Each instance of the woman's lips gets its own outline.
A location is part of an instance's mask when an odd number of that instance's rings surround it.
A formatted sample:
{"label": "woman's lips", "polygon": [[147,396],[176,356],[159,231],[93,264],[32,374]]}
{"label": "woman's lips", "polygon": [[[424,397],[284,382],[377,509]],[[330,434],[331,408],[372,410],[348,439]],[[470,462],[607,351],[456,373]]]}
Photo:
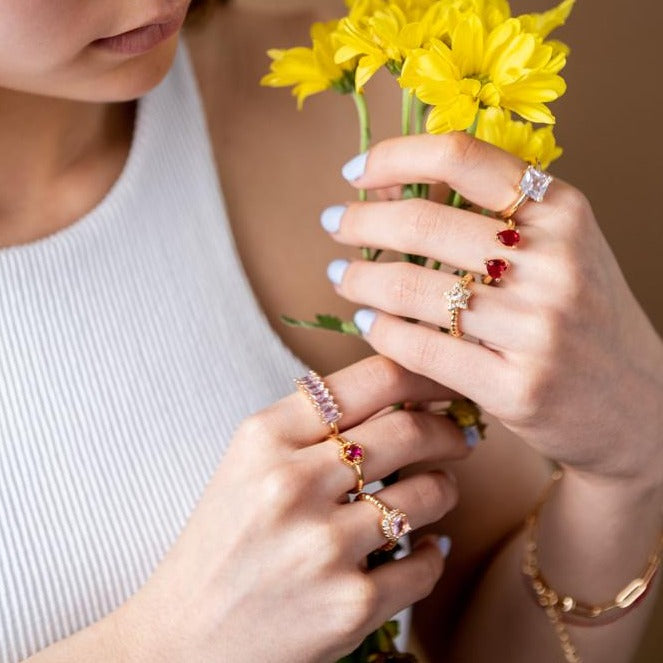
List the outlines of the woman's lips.
{"label": "woman's lips", "polygon": [[135,55],[148,51],[180,30],[184,21],[186,14],[185,12],[165,22],[155,23],[113,36],[95,40],[91,45],[105,50],[128,55]]}

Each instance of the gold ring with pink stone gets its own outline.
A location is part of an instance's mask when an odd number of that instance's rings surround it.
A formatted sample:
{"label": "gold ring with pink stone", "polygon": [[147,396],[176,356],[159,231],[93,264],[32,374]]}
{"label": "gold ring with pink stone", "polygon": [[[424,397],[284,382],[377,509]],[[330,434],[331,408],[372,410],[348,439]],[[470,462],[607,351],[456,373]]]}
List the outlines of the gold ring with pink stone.
{"label": "gold ring with pink stone", "polygon": [[412,529],[407,516],[404,512],[398,509],[393,509],[388,506],[381,500],[374,495],[362,492],[356,496],[356,500],[369,502],[379,509],[382,515],[380,519],[379,526],[381,532],[388,541],[380,549],[385,551],[389,551],[394,549],[398,543],[399,539],[408,533]]}
{"label": "gold ring with pink stone", "polygon": [[363,488],[365,483],[361,465],[365,459],[365,452],[363,446],[340,435],[330,435],[328,439],[333,440],[338,444],[339,457],[342,462],[353,469],[356,475],[356,484],[354,489],[348,492],[359,493]]}

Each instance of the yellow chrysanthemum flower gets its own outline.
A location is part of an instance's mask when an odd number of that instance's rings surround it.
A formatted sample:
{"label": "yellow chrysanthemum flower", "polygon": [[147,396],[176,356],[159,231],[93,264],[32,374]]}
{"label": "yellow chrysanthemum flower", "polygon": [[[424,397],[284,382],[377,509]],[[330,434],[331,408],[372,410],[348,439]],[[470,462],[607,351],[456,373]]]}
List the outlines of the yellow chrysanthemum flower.
{"label": "yellow chrysanthemum flower", "polygon": [[494,107],[480,111],[476,135],[480,139],[496,146],[532,164],[538,161],[543,169],[547,169],[551,163],[560,157],[564,151],[556,143],[553,127],[549,125],[542,128],[535,129],[531,123],[513,120],[510,111],[501,110]]}
{"label": "yellow chrysanthemum flower", "polygon": [[386,64],[393,71],[398,72],[404,60],[412,50],[426,45],[432,37],[444,33],[446,22],[446,3],[427,0],[393,0],[387,3],[374,0],[359,0],[352,5],[349,16],[340,21],[337,40],[341,45],[334,56],[337,63],[344,63],[355,58],[359,58],[356,74],[356,89],[361,90],[375,73]]}
{"label": "yellow chrysanthemum flower", "polygon": [[332,21],[325,23],[315,23],[311,29],[312,48],[297,47],[286,50],[272,49],[267,52],[272,59],[269,73],[262,78],[260,85],[274,87],[284,87],[293,86],[293,95],[297,97],[298,108],[301,109],[306,98],[334,87],[343,92],[350,92],[354,87],[352,76],[357,61],[349,60],[338,65],[333,58],[337,49],[336,36],[338,21]]}
{"label": "yellow chrysanthemum flower", "polygon": [[414,90],[421,101],[434,107],[428,118],[427,129],[432,133],[442,133],[454,130],[464,130],[472,126],[481,105],[499,107],[511,110],[527,120],[538,123],[554,124],[554,117],[545,104],[556,99],[565,92],[566,84],[558,74],[565,63],[564,53],[557,53],[538,36],[524,31],[518,19],[509,19],[488,32],[481,20],[474,12],[459,17],[451,37],[450,46],[439,40],[432,40],[430,48],[413,51],[405,63],[400,81],[402,86]]}

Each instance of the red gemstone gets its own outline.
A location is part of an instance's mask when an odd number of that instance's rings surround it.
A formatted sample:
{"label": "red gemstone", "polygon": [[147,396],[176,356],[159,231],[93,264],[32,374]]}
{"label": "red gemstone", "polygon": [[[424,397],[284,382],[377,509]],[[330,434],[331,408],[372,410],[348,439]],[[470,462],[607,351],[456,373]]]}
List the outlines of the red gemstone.
{"label": "red gemstone", "polygon": [[512,248],[516,246],[520,241],[521,237],[519,233],[516,229],[507,229],[497,233],[497,239],[504,245]]}
{"label": "red gemstone", "polygon": [[492,259],[486,261],[486,266],[488,274],[491,277],[496,281],[500,279],[505,271],[508,269],[508,264],[506,260],[500,259]]}
{"label": "red gemstone", "polygon": [[350,444],[346,449],[345,454],[347,459],[352,462],[359,462],[363,460],[364,454],[363,450],[361,446],[356,444]]}

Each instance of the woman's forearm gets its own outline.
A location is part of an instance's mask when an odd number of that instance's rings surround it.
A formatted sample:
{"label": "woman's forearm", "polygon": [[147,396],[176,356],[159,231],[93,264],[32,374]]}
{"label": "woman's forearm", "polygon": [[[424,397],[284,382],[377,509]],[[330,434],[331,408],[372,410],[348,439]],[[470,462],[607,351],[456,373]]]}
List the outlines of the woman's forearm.
{"label": "woman's forearm", "polygon": [[[641,575],[660,537],[663,488],[656,485],[645,486],[600,484],[569,471],[554,487],[540,514],[537,536],[539,566],[549,585],[559,592],[594,605],[608,603],[632,580]],[[494,661],[554,663],[564,661],[560,641],[551,622],[533,598],[529,582],[521,570],[527,535],[522,528],[498,553],[485,574],[469,607],[454,648],[453,661]],[[655,578],[645,598],[634,608],[612,623],[593,626],[566,625],[571,640],[583,662],[624,663],[631,661],[650,617],[660,585],[660,572]]]}

